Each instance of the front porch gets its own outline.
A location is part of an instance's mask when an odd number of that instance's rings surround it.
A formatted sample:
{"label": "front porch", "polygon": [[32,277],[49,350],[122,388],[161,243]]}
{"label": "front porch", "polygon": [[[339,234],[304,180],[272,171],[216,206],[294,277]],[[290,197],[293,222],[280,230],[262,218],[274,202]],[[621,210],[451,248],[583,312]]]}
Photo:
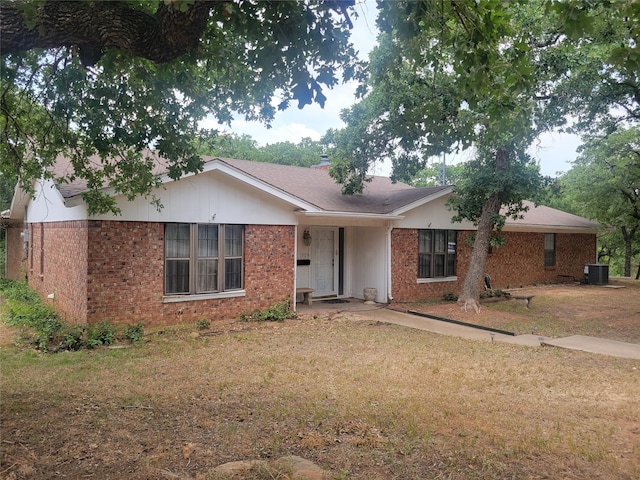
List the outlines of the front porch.
{"label": "front porch", "polygon": [[296,303],[296,313],[301,316],[329,315],[344,312],[354,312],[354,313],[367,311],[378,310],[386,307],[386,305],[381,303],[369,304],[365,304],[363,299],[351,298],[333,298],[329,299],[314,299],[311,305],[300,302]]}
{"label": "front porch", "polygon": [[363,299],[365,289],[374,289],[377,293],[375,302],[384,303],[388,296],[390,271],[390,229],[386,226],[382,226],[371,220],[360,225],[323,224],[320,219],[314,219],[314,224],[299,224],[297,230],[295,288],[297,305],[308,302],[313,305],[324,300],[324,305],[347,305],[326,303],[338,299]]}

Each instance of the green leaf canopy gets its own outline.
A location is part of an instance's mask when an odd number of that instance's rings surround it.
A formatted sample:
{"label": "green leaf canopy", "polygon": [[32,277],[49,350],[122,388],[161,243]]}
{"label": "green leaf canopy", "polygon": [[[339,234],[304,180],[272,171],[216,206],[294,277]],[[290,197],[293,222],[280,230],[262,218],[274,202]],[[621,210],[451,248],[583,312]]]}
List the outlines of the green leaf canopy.
{"label": "green leaf canopy", "polygon": [[[31,192],[34,179],[51,178],[61,183],[79,178],[87,182],[90,212],[114,211],[115,203],[100,192],[106,184],[130,198],[150,194],[159,180],[144,152],[151,147],[169,161],[168,174],[174,179],[201,166],[195,143],[200,120],[209,114],[221,122],[229,122],[237,112],[250,120],[270,121],[278,108],[285,109],[293,102],[300,108],[315,101],[322,106],[326,100],[324,90],[357,75],[359,68],[349,37],[349,12],[354,0],[264,2],[239,0],[234,2],[180,1],[70,1],[3,1],[0,8],[2,56],[0,84],[1,174],[19,179],[22,187]],[[73,171],[60,176],[50,170],[59,154],[72,158]]]}

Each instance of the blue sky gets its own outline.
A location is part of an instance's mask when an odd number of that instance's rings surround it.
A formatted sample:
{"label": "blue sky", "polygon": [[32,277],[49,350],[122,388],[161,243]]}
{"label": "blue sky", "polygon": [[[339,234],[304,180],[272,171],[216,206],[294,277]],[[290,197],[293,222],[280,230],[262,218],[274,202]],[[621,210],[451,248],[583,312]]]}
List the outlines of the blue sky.
{"label": "blue sky", "polygon": [[[316,104],[306,106],[301,110],[294,105],[285,111],[278,112],[270,129],[258,122],[246,122],[239,116],[231,123],[231,131],[240,134],[248,134],[261,145],[287,141],[298,143],[304,136],[318,141],[329,128],[342,128],[344,124],[339,117],[340,111],[356,102],[354,94],[357,84],[351,83],[339,86],[325,92],[327,99],[324,109]],[[559,172],[565,172],[572,167],[569,162],[577,158],[576,149],[581,143],[578,136],[554,132],[541,135],[531,149],[531,154],[539,161],[542,174],[554,176]],[[359,0],[356,7],[360,16],[357,19],[353,18],[354,28],[352,32],[352,40],[363,59],[367,58],[368,53],[375,44],[377,31],[375,25],[376,9],[374,0]],[[371,174],[390,175],[390,165],[384,161],[372,167]],[[229,130],[227,126],[222,126],[213,121],[206,121],[202,123],[208,128],[216,128],[220,130]]]}

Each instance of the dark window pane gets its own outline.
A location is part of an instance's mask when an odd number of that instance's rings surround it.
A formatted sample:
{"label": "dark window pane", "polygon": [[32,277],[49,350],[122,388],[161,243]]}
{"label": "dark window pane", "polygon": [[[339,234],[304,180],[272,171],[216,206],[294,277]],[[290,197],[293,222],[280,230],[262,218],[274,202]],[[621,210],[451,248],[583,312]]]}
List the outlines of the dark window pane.
{"label": "dark window pane", "polygon": [[232,289],[238,289],[242,288],[242,261],[241,257],[236,259],[225,259],[225,284],[224,286],[225,290]]}
{"label": "dark window pane", "polygon": [[[244,227],[240,225],[233,225],[225,226],[206,224],[191,225],[187,224],[165,224],[165,294],[186,294],[215,292],[243,288],[243,247]],[[224,230],[224,252],[220,251],[220,232]],[[191,237],[191,231],[198,229],[195,233],[196,239]],[[223,265],[225,269],[223,275],[221,272]],[[224,264],[220,263],[224,259]]]}
{"label": "dark window pane", "polygon": [[447,269],[446,276],[455,276],[456,274],[456,266],[455,255],[448,255],[447,258]]}
{"label": "dark window pane", "polygon": [[455,276],[456,266],[456,238],[457,232],[454,230],[426,230],[419,230],[418,278],[425,278]]}
{"label": "dark window pane", "polygon": [[544,267],[551,267],[555,266],[555,234],[551,233],[552,234],[544,234]]}
{"label": "dark window pane", "polygon": [[187,224],[167,224],[165,227],[165,258],[188,258],[190,255],[190,226]]}
{"label": "dark window pane", "polygon": [[210,292],[218,290],[218,259],[199,259],[197,265],[197,293]]}
{"label": "dark window pane", "polygon": [[434,256],[434,267],[433,276],[436,277],[444,277],[445,275],[445,255],[443,254],[437,254],[435,255]]}
{"label": "dark window pane", "polygon": [[554,252],[545,252],[544,262],[544,266],[547,267],[551,267],[555,266],[555,256]]}
{"label": "dark window pane", "polygon": [[555,248],[555,234],[545,234],[544,237],[544,246],[545,250],[554,250]]}
{"label": "dark window pane", "polygon": [[205,258],[218,257],[218,225],[198,225],[198,258]]}
{"label": "dark window pane", "polygon": [[165,289],[167,294],[182,293],[189,293],[189,260],[167,260],[165,268]]}
{"label": "dark window pane", "polygon": [[243,229],[242,225],[225,225],[225,256],[229,257],[242,256],[242,251]]}
{"label": "dark window pane", "polygon": [[451,230],[447,232],[447,269],[446,276],[456,276],[456,231]]}
{"label": "dark window pane", "polygon": [[446,231],[442,230],[435,230],[434,233],[434,253],[444,253],[446,250]]}
{"label": "dark window pane", "polygon": [[456,250],[456,232],[454,231],[448,231],[447,239],[448,243],[448,254],[454,254],[455,256]]}
{"label": "dark window pane", "polygon": [[419,254],[419,258],[418,275],[419,278],[426,278],[431,277],[431,254]]}
{"label": "dark window pane", "polygon": [[431,253],[432,249],[432,230],[419,230],[419,253]]}

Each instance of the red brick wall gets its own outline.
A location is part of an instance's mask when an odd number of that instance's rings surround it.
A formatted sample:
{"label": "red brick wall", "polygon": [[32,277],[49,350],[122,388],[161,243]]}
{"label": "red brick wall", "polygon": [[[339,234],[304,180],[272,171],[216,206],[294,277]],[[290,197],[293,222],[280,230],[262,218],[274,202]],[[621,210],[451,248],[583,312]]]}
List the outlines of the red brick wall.
{"label": "red brick wall", "polygon": [[[92,323],[106,319],[115,323],[133,323],[141,321],[146,325],[163,325],[206,318],[210,320],[237,318],[240,313],[265,308],[286,298],[293,301],[294,279],[294,226],[249,225],[245,227],[244,285],[247,296],[171,303],[163,303],[164,265],[164,229],[162,223],[104,221],[75,221],[29,225],[29,258],[26,264],[30,285],[44,297],[53,292],[56,298],[51,303],[66,320]],[[569,275],[582,280],[584,264],[595,262],[596,235],[556,234],[556,267],[544,268],[543,233],[506,233],[507,244],[494,250],[488,257],[486,271],[490,274],[494,289],[557,281],[560,275]],[[458,232],[457,281],[449,282],[417,283],[417,229],[394,229],[392,233],[392,294],[395,302],[406,302],[438,297],[448,292],[458,293],[470,257],[471,247],[466,245],[465,239],[469,232]]]}
{"label": "red brick wall", "polygon": [[27,273],[24,244],[24,240],[21,234],[23,231],[23,225],[11,225],[6,228],[6,274],[8,279],[15,280],[24,280]]}
{"label": "red brick wall", "polygon": [[[595,263],[596,251],[596,234],[556,234],[556,267],[544,268],[544,233],[534,233],[502,232],[507,241],[504,246],[493,249],[488,257],[485,269],[492,279],[492,287],[496,289],[512,288],[537,283],[553,283],[561,280],[561,275],[571,276],[578,280],[582,280],[584,263]],[[465,242],[470,231],[459,231],[457,237],[457,281],[420,283],[417,282],[418,231],[413,229],[393,229],[392,234],[392,294],[395,302],[409,302],[439,297],[448,292],[459,293],[469,263],[472,247]]]}
{"label": "red brick wall", "polygon": [[247,225],[245,229],[245,289],[247,293],[247,298],[252,298],[251,302],[257,304],[257,308],[265,308],[276,302],[289,299],[293,302],[295,264],[295,227],[289,226]]}
{"label": "red brick wall", "polygon": [[507,239],[507,243],[501,247],[493,248],[487,259],[486,270],[492,278],[492,287],[503,289],[509,287],[513,288],[538,283],[554,283],[566,278],[560,276],[569,276],[581,281],[584,277],[583,271],[584,264],[596,262],[596,235],[556,233],[556,267],[544,267],[544,233],[503,232],[503,236]]}
{"label": "red brick wall", "polygon": [[[35,223],[29,225],[29,246],[28,251],[30,258],[26,261],[29,286],[40,294],[40,296],[54,308],[62,318],[71,323],[75,322],[84,323],[85,319],[87,303],[87,221],[69,221],[50,223]],[[50,294],[55,294],[55,299],[51,300],[46,297]]]}
{"label": "red brick wall", "polygon": [[[455,292],[459,291],[460,273],[460,264],[457,265],[458,281],[418,283],[418,229],[393,229],[391,241],[392,281],[392,294],[394,302],[410,302],[439,297],[448,292]],[[457,244],[461,243],[460,232],[458,234]],[[458,245],[458,256],[460,255],[460,245]]]}
{"label": "red brick wall", "polygon": [[[240,313],[266,308],[278,301],[289,299],[293,302],[295,229],[291,226],[275,226],[249,225],[245,227],[244,285],[247,296],[242,297],[163,303],[164,275],[164,228],[162,223],[107,221],[73,221],[30,225],[29,259],[26,263],[29,276],[29,284],[69,322],[92,323],[107,320],[113,323],[135,323],[142,321],[146,326],[172,324],[206,318],[212,321],[238,317]],[[54,301],[45,299],[51,293],[55,293]],[[40,256],[44,245],[44,257]]]}
{"label": "red brick wall", "polygon": [[164,275],[164,228],[162,223],[102,221],[90,223],[90,246],[88,284],[88,311],[87,320],[91,323],[107,319],[114,323],[133,323],[141,321],[147,326],[172,324],[206,318],[212,321],[238,317],[240,313],[268,307],[278,300],[291,299],[294,286],[294,227],[249,225],[245,227],[245,246],[244,285],[247,296],[241,297],[163,303]]}
{"label": "red brick wall", "polygon": [[[276,302],[288,299],[293,303],[294,279],[294,265],[295,228],[291,226],[245,225],[244,258],[244,289],[247,295],[242,297],[204,300],[162,304],[162,320],[157,323],[168,324],[205,318],[213,322],[217,320],[236,318],[242,313],[249,313],[254,310],[267,308]],[[152,318],[151,323],[156,323]]]}
{"label": "red brick wall", "polygon": [[142,222],[108,221],[89,221],[88,263],[87,276],[87,323],[93,323],[108,320],[114,323],[136,323],[140,320],[146,324],[162,323],[163,267],[163,224]]}

